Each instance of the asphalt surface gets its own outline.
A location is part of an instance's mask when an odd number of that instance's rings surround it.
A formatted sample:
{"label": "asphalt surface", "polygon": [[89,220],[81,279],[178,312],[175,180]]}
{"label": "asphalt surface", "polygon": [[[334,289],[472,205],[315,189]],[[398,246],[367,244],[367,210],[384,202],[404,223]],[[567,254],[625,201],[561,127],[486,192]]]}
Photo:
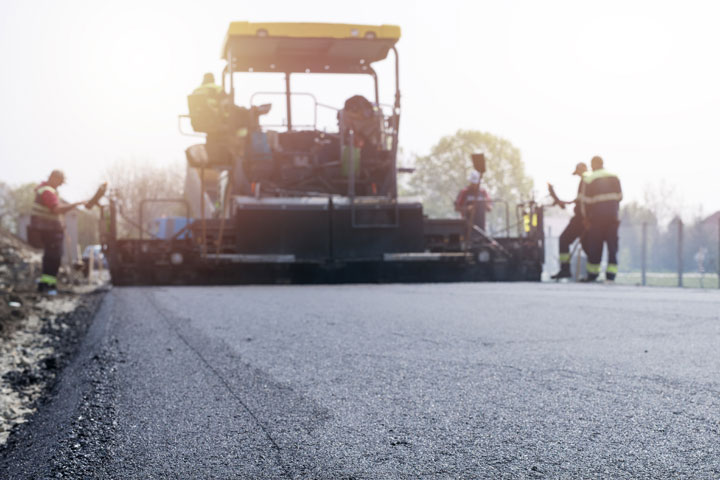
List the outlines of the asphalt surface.
{"label": "asphalt surface", "polygon": [[107,295],[75,361],[64,371],[52,397],[0,464],[1,478],[322,478],[333,479],[434,478],[720,478],[720,292],[593,285],[515,284],[445,284],[441,285],[393,285],[115,288]]}

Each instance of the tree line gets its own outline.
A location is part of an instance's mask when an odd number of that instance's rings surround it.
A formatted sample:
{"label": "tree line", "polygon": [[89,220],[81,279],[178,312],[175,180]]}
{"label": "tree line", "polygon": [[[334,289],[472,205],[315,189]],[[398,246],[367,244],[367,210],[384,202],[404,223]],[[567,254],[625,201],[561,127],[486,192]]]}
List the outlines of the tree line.
{"label": "tree line", "polygon": [[[621,209],[619,264],[620,271],[637,271],[642,268],[643,258],[643,242],[647,270],[657,272],[676,272],[680,266],[684,272],[700,272],[717,273],[720,244],[720,233],[718,229],[718,214],[707,217],[698,216],[690,221],[683,222],[677,214],[665,225],[661,224],[655,212],[646,205],[634,201],[625,205]],[[645,228],[645,242],[643,238],[643,228]]]}
{"label": "tree line", "polygon": [[450,218],[459,216],[454,210],[454,202],[459,191],[468,185],[468,176],[473,168],[470,159],[472,153],[485,153],[487,171],[483,177],[481,186],[487,190],[493,200],[494,205],[487,218],[488,229],[491,233],[504,231],[507,210],[513,225],[516,205],[532,198],[533,180],[526,173],[520,150],[507,140],[489,133],[475,130],[459,130],[455,134],[442,137],[431,149],[430,154],[415,157],[414,162],[415,171],[409,179],[400,185],[400,194],[415,196],[422,200],[425,214],[434,218]]}
{"label": "tree line", "polygon": [[[183,196],[184,178],[184,171],[181,164],[171,164],[159,165],[149,162],[122,159],[114,162],[102,173],[100,180],[109,183],[112,193],[118,200],[119,211],[123,217],[118,222],[121,237],[137,235],[137,229],[132,225],[138,223],[141,199],[178,198]],[[24,232],[18,231],[21,218],[30,215],[35,196],[35,190],[39,182],[29,182],[14,187],[0,180],[0,228],[6,231],[22,237]],[[78,242],[83,249],[88,245],[97,244],[99,240],[99,213],[97,209],[89,211],[81,207],[75,210],[78,220]],[[171,213],[176,213],[178,206],[163,204],[149,204],[144,211],[145,218],[156,218],[168,213],[169,207]],[[59,191],[62,198],[62,186]],[[126,217],[130,222],[124,221]]]}
{"label": "tree line", "polygon": [[[35,196],[35,189],[39,183],[29,182],[13,187],[4,182],[0,181],[0,228],[17,236],[24,237],[24,232],[19,231],[21,218],[30,215]],[[98,243],[98,216],[93,212],[89,212],[82,209],[77,209],[78,242],[83,250],[88,245]]]}
{"label": "tree line", "polygon": [[[519,149],[508,140],[483,131],[459,129],[455,134],[444,136],[433,146],[428,154],[414,157],[415,172],[408,178],[400,177],[400,195],[418,197],[423,203],[425,214],[435,218],[450,218],[459,216],[454,210],[454,201],[459,191],[467,185],[472,166],[470,159],[471,153],[484,152],[488,169],[481,183],[496,203],[488,216],[488,231],[504,236],[507,203],[512,225],[516,205],[533,198],[533,180],[528,175]],[[642,263],[642,225],[646,224],[647,241],[645,247],[648,269],[655,271],[678,271],[678,226],[680,219],[672,214],[677,205],[666,185],[660,184],[658,192],[648,191],[644,203],[627,202],[622,205],[621,216],[619,263],[622,271],[640,270]],[[136,229],[131,223],[137,221],[142,198],[178,198],[183,196],[185,167],[178,162],[159,165],[155,162],[119,160],[107,167],[101,179],[110,183],[113,194],[118,200],[121,214],[131,222],[120,222],[122,236],[135,235]],[[700,264],[707,272],[717,272],[718,246],[718,231],[717,220],[709,222],[699,217],[683,225],[682,250],[681,260],[685,271],[697,271]],[[36,184],[28,183],[14,188],[0,181],[0,227],[16,234],[19,216],[30,214]],[[85,245],[97,242],[97,214],[79,209],[80,244]],[[179,214],[177,205],[147,205],[145,219]]]}

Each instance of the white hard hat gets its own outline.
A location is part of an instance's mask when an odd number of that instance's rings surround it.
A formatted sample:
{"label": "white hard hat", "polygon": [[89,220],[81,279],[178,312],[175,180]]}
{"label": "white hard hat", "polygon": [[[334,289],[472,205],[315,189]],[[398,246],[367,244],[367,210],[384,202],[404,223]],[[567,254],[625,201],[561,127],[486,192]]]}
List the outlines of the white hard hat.
{"label": "white hard hat", "polygon": [[473,184],[479,184],[481,178],[480,173],[476,170],[472,170],[468,177],[468,181]]}

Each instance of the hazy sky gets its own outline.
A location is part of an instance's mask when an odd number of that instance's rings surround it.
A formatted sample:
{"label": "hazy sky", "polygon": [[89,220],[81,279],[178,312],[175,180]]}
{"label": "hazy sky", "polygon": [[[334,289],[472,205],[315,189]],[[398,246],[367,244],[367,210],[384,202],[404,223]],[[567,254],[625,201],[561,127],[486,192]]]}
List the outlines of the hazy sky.
{"label": "hazy sky", "polygon": [[[178,134],[177,115],[187,111],[185,96],[197,85],[204,71],[221,71],[220,49],[229,21],[313,21],[401,25],[403,34],[399,43],[403,105],[401,144],[405,151],[424,155],[439,138],[460,128],[485,130],[504,137],[520,148],[538,193],[545,195],[545,181],[553,181],[564,196],[571,196],[577,183],[570,175],[576,162],[601,154],[609,168],[620,175],[628,198],[641,198],[646,187],[663,181],[678,188],[685,206],[702,204],[705,214],[720,209],[717,133],[720,129],[720,65],[718,61],[720,2],[449,1],[408,2],[268,1],[58,1],[0,0],[0,179],[12,184],[43,179],[52,168],[63,168],[70,178],[62,193],[72,201],[91,193],[105,167],[119,158],[161,163],[184,159],[183,149],[195,140]],[[325,85],[318,99],[336,103],[347,93]],[[382,89],[387,92],[392,80],[388,74]]]}

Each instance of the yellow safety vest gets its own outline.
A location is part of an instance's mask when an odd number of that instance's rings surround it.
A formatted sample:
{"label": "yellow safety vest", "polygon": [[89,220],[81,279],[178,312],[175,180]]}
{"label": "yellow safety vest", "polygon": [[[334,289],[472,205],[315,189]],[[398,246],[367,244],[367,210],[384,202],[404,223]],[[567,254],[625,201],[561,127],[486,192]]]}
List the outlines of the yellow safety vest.
{"label": "yellow safety vest", "polygon": [[616,175],[604,169],[599,169],[583,175],[583,180],[581,186],[581,192],[579,196],[583,215],[587,217],[608,215],[617,217],[619,209],[619,203],[623,198],[622,190],[619,179]]}
{"label": "yellow safety vest", "polygon": [[209,108],[215,111],[219,111],[219,100],[223,95],[224,92],[221,86],[213,83],[206,83],[197,88],[193,91],[193,95],[203,95],[207,97],[207,104]]}

